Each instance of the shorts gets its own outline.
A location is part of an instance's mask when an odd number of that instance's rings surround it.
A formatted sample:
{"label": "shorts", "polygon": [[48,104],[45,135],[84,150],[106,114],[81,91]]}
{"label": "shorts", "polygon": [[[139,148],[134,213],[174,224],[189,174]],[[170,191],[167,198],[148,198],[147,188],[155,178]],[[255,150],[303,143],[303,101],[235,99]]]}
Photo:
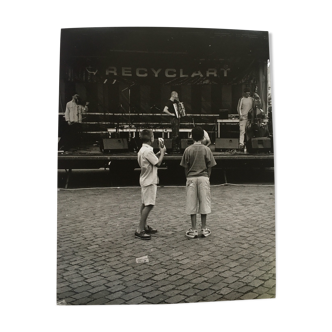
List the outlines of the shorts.
{"label": "shorts", "polygon": [[155,205],[157,190],[157,185],[155,184],[151,184],[153,185],[146,186],[142,186],[141,189],[142,204],[146,205],[144,206],[151,205]]}
{"label": "shorts", "polygon": [[186,187],[186,214],[207,214],[211,213],[211,204],[210,183],[209,178],[204,176],[194,177],[187,178]]}

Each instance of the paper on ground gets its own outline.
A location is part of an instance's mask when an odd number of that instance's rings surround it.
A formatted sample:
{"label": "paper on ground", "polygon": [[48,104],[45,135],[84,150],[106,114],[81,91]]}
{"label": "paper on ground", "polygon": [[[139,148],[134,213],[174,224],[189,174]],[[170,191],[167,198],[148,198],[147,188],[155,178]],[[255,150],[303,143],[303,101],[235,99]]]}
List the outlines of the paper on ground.
{"label": "paper on ground", "polygon": [[142,263],[149,262],[148,256],[141,256],[143,257],[136,258],[136,263]]}
{"label": "paper on ground", "polygon": [[65,300],[61,300],[57,302],[57,305],[67,305],[66,301]]}

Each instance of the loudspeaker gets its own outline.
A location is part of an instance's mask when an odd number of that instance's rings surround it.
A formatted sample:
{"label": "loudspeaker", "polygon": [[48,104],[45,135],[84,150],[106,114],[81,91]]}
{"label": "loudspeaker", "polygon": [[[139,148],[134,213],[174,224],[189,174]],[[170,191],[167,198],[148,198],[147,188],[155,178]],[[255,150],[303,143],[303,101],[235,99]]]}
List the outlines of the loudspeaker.
{"label": "loudspeaker", "polygon": [[193,139],[181,139],[181,150],[185,150],[186,148],[194,143]]}
{"label": "loudspeaker", "polygon": [[108,139],[103,139],[103,142],[102,151],[109,150],[128,150],[128,142],[126,138],[106,138]]}
{"label": "loudspeaker", "polygon": [[215,145],[216,150],[219,149],[237,149],[239,146],[239,139],[237,138],[216,138]]}
{"label": "loudspeaker", "polygon": [[[167,150],[165,151],[173,149],[172,148],[172,139],[168,138],[166,138],[165,140],[164,138],[164,142],[166,149]],[[152,145],[153,149],[159,149],[159,142],[157,138],[156,137]]]}
{"label": "loudspeaker", "polygon": [[259,149],[260,148],[271,148],[271,139],[267,137],[256,137],[251,139],[252,147],[255,148]]}
{"label": "loudspeaker", "polygon": [[249,151],[263,152],[267,152],[272,150],[272,142],[270,138],[268,137],[256,137],[250,139],[247,145]]}

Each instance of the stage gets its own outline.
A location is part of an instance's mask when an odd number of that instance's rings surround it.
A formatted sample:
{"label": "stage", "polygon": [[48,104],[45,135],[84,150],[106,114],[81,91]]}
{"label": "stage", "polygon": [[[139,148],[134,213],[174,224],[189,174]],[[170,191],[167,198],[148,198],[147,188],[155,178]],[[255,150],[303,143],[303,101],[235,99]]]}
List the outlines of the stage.
{"label": "stage", "polygon": [[[217,163],[212,172],[211,181],[227,183],[227,176],[231,177],[232,170],[239,169],[239,173],[250,175],[252,169],[262,170],[274,167],[272,111],[269,76],[269,46],[268,33],[264,31],[170,28],[125,28],[63,29],[61,33],[61,44],[60,69],[58,150],[65,149],[78,143],[67,144],[71,138],[80,136],[80,149],[58,152],[58,170],[65,170],[63,187],[68,188],[70,177],[75,178],[73,170],[103,170],[109,174],[110,183],[126,177],[136,185],[140,170],[137,161],[137,152],[139,148],[139,132],[143,129],[153,129],[155,139],[163,137],[168,152],[158,175],[166,186],[176,177],[179,184],[185,181],[183,168],[179,165],[182,154],[172,153],[172,127],[170,113],[164,112],[167,103],[175,91],[181,108],[179,124],[178,145],[184,150],[192,141],[189,133],[197,125],[207,132],[212,143],[211,148]],[[249,153],[239,152],[239,102],[244,95],[244,89],[249,89],[252,96],[256,95],[255,110],[247,138],[260,138],[245,145]],[[81,123],[79,133],[73,133],[68,124],[68,114],[77,114],[73,111],[68,111],[75,106],[79,109],[77,122]],[[174,115],[178,116],[179,108],[174,107]]]}
{"label": "stage", "polygon": [[[137,153],[133,152],[102,153],[98,147],[90,147],[86,148],[64,153],[58,153],[58,169],[65,169],[67,175],[65,188],[68,188],[72,171],[80,169],[99,169],[103,168],[109,170],[110,182],[112,186],[112,179],[122,176],[130,176],[139,171],[139,166],[137,162]],[[256,168],[263,170],[267,168],[274,168],[274,155],[271,153],[245,153],[234,150],[227,152],[221,152],[215,151],[214,145],[210,146],[217,164],[213,169],[213,173],[218,172],[222,172],[224,183],[227,183],[227,171],[234,169],[246,170]],[[178,172],[183,173],[183,168],[179,165],[182,157],[182,153],[173,154],[169,153],[165,155],[163,164],[159,170],[159,174],[163,173],[171,175]]]}

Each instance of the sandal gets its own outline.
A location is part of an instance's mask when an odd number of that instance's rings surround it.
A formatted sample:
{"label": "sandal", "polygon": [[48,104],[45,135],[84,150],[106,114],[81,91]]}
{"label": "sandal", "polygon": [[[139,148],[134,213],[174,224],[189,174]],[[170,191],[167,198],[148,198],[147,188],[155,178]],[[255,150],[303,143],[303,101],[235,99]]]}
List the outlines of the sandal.
{"label": "sandal", "polygon": [[186,236],[189,238],[197,238],[198,236],[198,232],[197,230],[193,230],[191,227],[186,233]]}
{"label": "sandal", "polygon": [[203,237],[207,237],[207,236],[211,235],[211,233],[210,229],[206,228],[201,230],[202,234]]}

